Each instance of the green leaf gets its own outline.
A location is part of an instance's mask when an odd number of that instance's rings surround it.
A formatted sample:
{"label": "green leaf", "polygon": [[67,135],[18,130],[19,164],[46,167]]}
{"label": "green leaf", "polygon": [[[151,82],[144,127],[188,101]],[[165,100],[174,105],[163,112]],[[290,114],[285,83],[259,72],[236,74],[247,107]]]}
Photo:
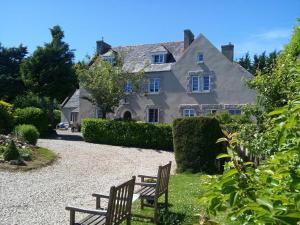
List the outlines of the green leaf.
{"label": "green leaf", "polygon": [[271,210],[273,210],[273,206],[272,203],[271,203],[264,199],[258,199],[260,198],[256,199],[256,202],[260,205],[265,206]]}
{"label": "green leaf", "polygon": [[222,137],[224,138],[219,138],[216,142],[216,143],[227,142],[228,142],[227,138],[226,138]]}
{"label": "green leaf", "polygon": [[217,159],[226,158],[230,158],[232,157],[228,154],[223,153],[219,154],[216,158]]}

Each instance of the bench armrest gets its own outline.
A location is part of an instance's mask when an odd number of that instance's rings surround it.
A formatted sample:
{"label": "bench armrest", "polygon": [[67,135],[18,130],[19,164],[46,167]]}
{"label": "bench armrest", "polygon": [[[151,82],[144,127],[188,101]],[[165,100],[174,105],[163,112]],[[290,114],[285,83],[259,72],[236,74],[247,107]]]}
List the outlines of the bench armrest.
{"label": "bench armrest", "polygon": [[93,193],[92,196],[94,197],[101,198],[105,198],[109,199],[109,196],[95,193]]}
{"label": "bench armrest", "polygon": [[142,186],[151,187],[155,187],[156,185],[156,183],[149,183],[141,182],[139,183],[135,183],[135,185]]}
{"label": "bench armrest", "polygon": [[92,196],[95,197],[96,197],[96,209],[101,209],[101,198],[104,198],[109,199],[109,196],[104,195],[95,193],[93,193]]}
{"label": "bench armrest", "polygon": [[143,178],[153,179],[157,179],[157,177],[155,176],[142,175],[138,175],[138,177]]}
{"label": "bench armrest", "polygon": [[96,215],[101,215],[105,216],[107,212],[102,210],[87,209],[75,207],[69,206],[68,205],[65,209],[69,211],[78,212],[91,214]]}

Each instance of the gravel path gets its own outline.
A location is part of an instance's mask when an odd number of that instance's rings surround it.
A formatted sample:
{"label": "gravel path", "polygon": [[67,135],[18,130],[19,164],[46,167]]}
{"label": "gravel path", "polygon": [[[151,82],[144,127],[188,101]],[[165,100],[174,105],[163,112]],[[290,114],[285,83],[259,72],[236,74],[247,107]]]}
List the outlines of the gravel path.
{"label": "gravel path", "polygon": [[48,148],[58,153],[60,157],[53,165],[33,171],[25,172],[0,172],[0,225],[10,225],[14,224],[23,225],[34,225],[68,224],[69,216],[68,212],[64,209],[66,205],[95,208],[95,201],[91,194],[98,193],[108,194],[110,186],[119,184],[137,174],[147,174],[156,175],[158,165],[165,163],[172,160],[174,164],[174,158],[173,154],[169,152],[131,148],[85,143],[72,134],[64,132],[60,132],[60,139],[40,139],[37,145]]}

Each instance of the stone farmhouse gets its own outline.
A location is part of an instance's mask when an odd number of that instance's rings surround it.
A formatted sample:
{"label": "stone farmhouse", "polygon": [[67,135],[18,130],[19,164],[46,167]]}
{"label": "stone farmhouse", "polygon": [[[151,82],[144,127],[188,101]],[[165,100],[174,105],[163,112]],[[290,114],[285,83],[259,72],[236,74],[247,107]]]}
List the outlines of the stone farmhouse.
{"label": "stone farmhouse", "polygon": [[[255,92],[247,87],[244,79],[250,79],[252,75],[234,61],[234,45],[230,43],[222,46],[220,51],[201,33],[196,39],[190,30],[184,30],[184,40],[182,41],[130,46],[112,47],[103,41],[97,41],[97,55],[111,63],[115,60],[116,55],[122,56],[124,69],[129,69],[136,72],[143,68],[145,71],[146,82],[141,89],[139,93],[133,93],[131,85],[129,81],[124,89],[126,96],[116,109],[114,114],[109,115],[110,118],[130,118],[141,121],[152,123],[171,123],[175,118],[185,116],[195,116],[222,111],[227,111],[233,114],[240,114],[242,105],[254,102],[256,97]],[[62,122],[79,122],[84,118],[90,117],[94,118],[100,117],[100,113],[97,107],[81,97],[88,94],[86,90],[82,89],[78,89],[73,95],[65,100],[62,104]]]}

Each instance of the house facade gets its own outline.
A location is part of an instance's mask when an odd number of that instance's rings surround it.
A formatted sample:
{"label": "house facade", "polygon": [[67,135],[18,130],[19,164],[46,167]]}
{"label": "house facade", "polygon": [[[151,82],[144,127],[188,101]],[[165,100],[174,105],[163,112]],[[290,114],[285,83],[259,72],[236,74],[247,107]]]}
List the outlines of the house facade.
{"label": "house facade", "polygon": [[[142,86],[140,91],[133,93],[129,82],[124,89],[127,93],[125,98],[116,109],[114,113],[109,115],[110,118],[126,118],[153,123],[171,123],[175,118],[185,116],[197,116],[222,111],[227,111],[233,114],[240,114],[242,105],[254,102],[256,97],[255,92],[246,86],[244,79],[250,79],[252,75],[237,63],[233,61],[234,55],[234,47],[231,43],[222,46],[220,51],[201,33],[196,39],[190,30],[184,30],[184,41],[121,47],[112,47],[103,41],[97,41],[97,54],[109,62],[113,62],[116,56],[122,57],[124,69],[136,72],[144,68],[145,73]],[[78,89],[69,100],[66,100],[62,106],[62,121],[67,122],[75,119],[80,122],[83,118],[92,117],[98,117],[99,113],[96,106],[81,97],[88,94],[84,89]],[[72,113],[68,107],[69,102],[73,102],[72,99],[75,100],[77,109]]]}

